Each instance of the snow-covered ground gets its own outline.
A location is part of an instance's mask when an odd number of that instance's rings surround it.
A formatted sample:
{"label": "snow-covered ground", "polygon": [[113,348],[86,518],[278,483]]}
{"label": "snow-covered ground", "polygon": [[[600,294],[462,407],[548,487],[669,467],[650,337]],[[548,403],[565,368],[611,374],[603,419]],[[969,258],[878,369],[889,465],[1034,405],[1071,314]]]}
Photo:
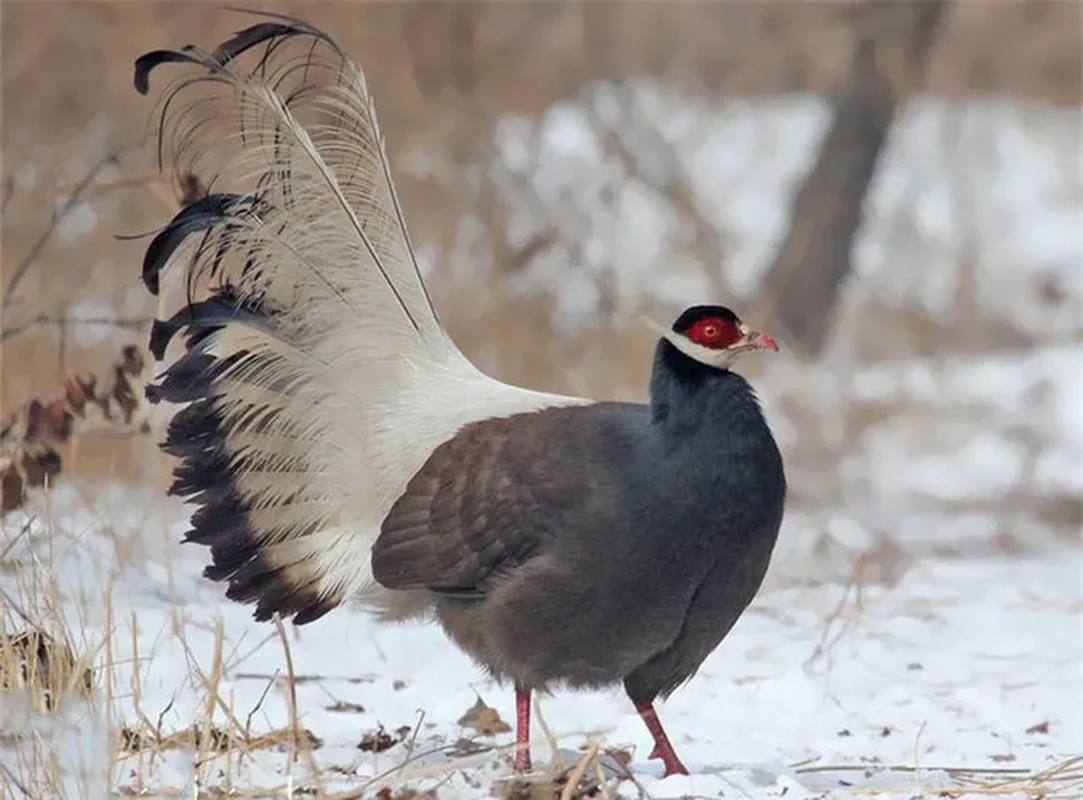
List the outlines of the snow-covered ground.
{"label": "snow-covered ground", "polygon": [[[621,691],[557,695],[541,699],[541,713],[571,764],[588,743],[633,751],[631,769],[649,796],[846,796],[864,790],[907,798],[933,787],[960,789],[964,780],[1016,781],[1083,753],[1083,592],[1080,581],[1083,559],[1078,551],[1057,556],[919,559],[897,585],[828,583],[767,589],[693,680],[663,705],[661,713],[693,777],[660,780],[658,765],[645,759],[650,740]],[[58,594],[79,648],[99,649],[98,664],[112,663],[108,699],[101,665],[94,701],[72,700],[62,720],[43,739],[73,774],[110,763],[106,724],[138,728],[142,718],[168,739],[204,718],[219,625],[223,635],[214,724],[228,731],[230,715],[255,738],[289,725],[285,651],[273,627],[250,620],[250,609],[222,602],[220,589],[198,577],[203,561],[199,547],[176,545],[184,525],[179,509],[142,493],[119,490],[96,501],[62,489],[54,495],[52,533]],[[376,780],[440,787],[440,797],[488,796],[493,783],[509,775],[509,761],[490,752],[472,756],[464,737],[487,747],[511,742],[511,732],[488,737],[457,723],[479,696],[505,720],[514,720],[511,691],[494,686],[432,626],[382,626],[353,609],[340,609],[319,623],[288,634],[299,724],[323,743],[291,766],[295,788],[320,784],[328,791],[362,787]],[[118,785],[190,796],[194,786],[285,789],[289,756],[282,748],[256,749],[238,758],[239,743],[233,753],[195,768],[193,747],[165,747],[121,755],[112,775]],[[2,696],[4,733],[30,725],[24,696]],[[380,728],[407,739],[380,753],[358,749],[362,739]],[[553,757],[546,735],[535,727],[535,758],[544,771]],[[9,560],[25,557],[39,534],[31,533],[17,541]],[[4,749],[0,760],[18,773],[14,752]],[[101,518],[128,520],[102,533]],[[637,787],[625,780],[620,791],[635,794]],[[1050,779],[1049,790],[1070,788]],[[103,646],[110,624],[115,635]]]}
{"label": "snow-covered ground", "polygon": [[[1082,791],[1083,725],[1083,547],[1038,520],[1019,498],[1047,493],[1077,499],[1080,493],[1079,384],[1071,349],[1046,348],[1026,354],[974,361],[884,363],[853,370],[842,390],[829,375],[786,370],[761,376],[766,404],[798,486],[765,589],[736,628],[692,681],[660,711],[694,777],[660,781],[657,764],[646,761],[648,734],[620,691],[544,697],[540,711],[571,765],[587,745],[631,751],[636,784],[624,779],[615,790],[652,796],[844,797],[870,793],[907,799],[926,791],[992,791],[1009,796],[1071,796]],[[472,750],[509,744],[510,730],[488,738],[458,722],[480,695],[506,722],[513,722],[512,692],[494,686],[432,626],[383,626],[348,607],[288,636],[300,725],[322,742],[309,756],[292,760],[281,733],[291,717],[284,646],[273,626],[253,622],[249,609],[223,601],[221,589],[199,578],[206,557],[200,547],[177,544],[186,525],[184,508],[119,484],[103,492],[68,484],[33,505],[36,523],[14,513],[4,523],[3,563],[22,567],[0,572],[0,588],[73,633],[76,651],[94,654],[97,693],[91,705],[76,700],[58,723],[26,713],[27,697],[0,694],[0,733],[44,725],[43,742],[68,769],[81,762],[100,775],[111,751],[107,731],[148,731],[164,741],[120,756],[110,778],[122,788],[188,795],[198,786],[279,789],[319,785],[331,792],[382,785],[439,786],[439,797],[485,797],[509,772],[508,758]],[[880,403],[890,410],[863,428],[828,476],[843,492],[815,483],[814,451],[803,468],[800,420],[818,420],[820,436],[843,400],[847,408]],[[179,737],[206,718],[208,685],[217,679],[212,725],[259,741],[205,762]],[[358,747],[380,728],[403,741],[378,754]],[[55,577],[56,610],[41,609],[49,584],[27,587],[26,574]],[[534,727],[537,766],[550,769],[551,749],[542,728]],[[0,761],[17,773],[24,751],[0,750]],[[1020,429],[1040,445],[1029,450],[1014,440]],[[1076,766],[1042,779],[1034,776],[1067,763]],[[72,791],[71,796],[101,796],[103,791]],[[220,629],[221,670],[214,667]]]}
{"label": "snow-covered ground", "polygon": [[[765,591],[699,674],[659,709],[679,752],[695,776],[661,780],[642,724],[620,691],[542,697],[540,711],[571,765],[590,744],[632,752],[632,773],[614,791],[658,797],[912,797],[944,791],[1024,797],[1083,797],[1083,746],[1083,548],[1070,530],[1083,486],[1083,353],[1079,341],[1083,300],[1083,178],[1078,169],[1079,117],[990,104],[954,108],[919,103],[902,118],[870,201],[872,212],[858,249],[858,270],[868,295],[908,296],[928,314],[950,316],[960,261],[974,257],[985,312],[1044,339],[1033,347],[977,355],[858,364],[835,352],[827,364],[767,363],[755,380],[788,461],[795,492]],[[438,788],[440,798],[487,797],[510,770],[506,755],[472,749],[509,744],[510,731],[487,737],[458,722],[479,697],[513,723],[512,692],[492,686],[434,627],[381,625],[347,607],[287,636],[293,681],[279,634],[200,577],[204,551],[179,544],[185,510],[136,487],[111,486],[102,494],[68,483],[30,507],[38,520],[10,514],[0,534],[0,606],[16,602],[36,620],[58,620],[95,666],[95,695],[69,701],[58,718],[34,713],[26,693],[0,694],[0,780],[61,772],[70,796],[104,797],[107,784],[147,795],[186,796],[216,787],[277,794],[318,785],[331,792],[407,785]],[[634,99],[644,120],[668,119],[660,140],[642,141],[644,170],[679,169],[691,178],[700,212],[726,237],[725,283],[736,295],[752,291],[782,227],[788,197],[827,119],[820,103],[804,99],[739,104],[720,112],[642,86]],[[539,224],[594,222],[577,257],[623,269],[617,291],[633,305],[645,292],[683,303],[705,291],[702,264],[682,251],[674,210],[600,153],[578,112],[563,106],[545,117],[538,170],[512,223],[523,238]],[[565,267],[572,254],[557,250],[533,265],[523,285],[555,285],[568,320],[593,307],[595,271]],[[204,760],[183,735],[206,720],[232,736],[219,756]],[[280,731],[290,723],[292,684],[299,724],[322,743],[312,752],[292,753]],[[535,135],[510,120],[500,139],[509,167],[539,155],[514,143]],[[1049,308],[1032,292],[1034,277],[1053,278],[1066,301]],[[534,725],[535,761],[545,771],[553,755],[542,727]],[[381,728],[400,742],[379,753],[358,746]],[[615,99],[601,91],[593,102],[591,125],[611,114]],[[961,184],[970,194],[963,218],[950,200]],[[10,733],[32,729],[39,737],[13,748]],[[118,752],[115,739],[125,730],[130,752]]]}

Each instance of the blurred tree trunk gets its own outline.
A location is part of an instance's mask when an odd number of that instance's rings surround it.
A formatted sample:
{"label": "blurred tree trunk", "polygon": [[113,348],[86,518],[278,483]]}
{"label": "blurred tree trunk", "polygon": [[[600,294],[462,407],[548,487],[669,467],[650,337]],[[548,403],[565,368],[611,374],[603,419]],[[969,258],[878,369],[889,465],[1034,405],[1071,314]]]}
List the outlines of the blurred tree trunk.
{"label": "blurred tree trunk", "polygon": [[758,317],[770,317],[797,351],[807,356],[819,353],[826,342],[841,286],[851,270],[852,245],[862,220],[862,207],[898,106],[920,79],[931,45],[948,4],[945,0],[912,0],[908,2],[870,0],[859,16],[849,76],[836,101],[833,121],[825,134],[817,162],[808,173],[793,202],[789,233],[778,251],[765,283]]}

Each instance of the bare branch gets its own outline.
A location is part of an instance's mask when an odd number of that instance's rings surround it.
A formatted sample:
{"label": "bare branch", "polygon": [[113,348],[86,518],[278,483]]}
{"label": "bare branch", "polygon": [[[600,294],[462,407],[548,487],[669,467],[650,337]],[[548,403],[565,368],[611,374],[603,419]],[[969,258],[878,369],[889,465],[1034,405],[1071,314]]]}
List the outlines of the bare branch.
{"label": "bare branch", "polygon": [[24,333],[34,328],[51,325],[56,325],[64,328],[82,325],[108,327],[125,330],[139,330],[151,324],[153,318],[132,318],[128,319],[114,318],[70,318],[62,316],[57,317],[42,313],[22,324],[5,328],[0,328],[0,342]]}
{"label": "bare branch", "polygon": [[99,174],[107,167],[117,165],[124,149],[117,149],[112,151],[96,163],[86,175],[74,187],[59,210],[54,213],[46,227],[30,249],[19,262],[5,288],[0,304],[0,310],[6,310],[10,304],[17,288],[35,262],[61,222],[75,207],[94,182]]}

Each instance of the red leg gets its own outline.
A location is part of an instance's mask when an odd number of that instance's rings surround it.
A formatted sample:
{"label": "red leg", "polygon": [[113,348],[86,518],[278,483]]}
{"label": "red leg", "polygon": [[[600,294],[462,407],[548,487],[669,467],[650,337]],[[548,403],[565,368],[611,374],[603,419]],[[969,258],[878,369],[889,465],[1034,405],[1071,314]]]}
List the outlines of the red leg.
{"label": "red leg", "polygon": [[514,759],[514,771],[519,772],[529,772],[532,768],[529,745],[530,733],[531,689],[516,686],[516,713],[517,719],[516,734],[516,741],[517,747]]}
{"label": "red leg", "polygon": [[662,760],[665,768],[664,776],[667,777],[674,774],[687,775],[688,771],[681,762],[671,744],[651,702],[636,706],[636,709],[651,734],[655,744],[649,758]]}

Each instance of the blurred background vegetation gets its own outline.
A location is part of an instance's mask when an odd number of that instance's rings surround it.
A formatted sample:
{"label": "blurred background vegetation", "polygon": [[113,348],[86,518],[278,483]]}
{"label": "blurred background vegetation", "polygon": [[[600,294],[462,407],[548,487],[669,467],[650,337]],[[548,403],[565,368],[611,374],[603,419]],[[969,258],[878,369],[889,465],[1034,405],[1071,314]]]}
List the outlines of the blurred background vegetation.
{"label": "blurred background vegetation", "polygon": [[[834,529],[817,509],[848,507],[891,530],[891,505],[868,473],[920,471],[927,458],[966,447],[988,429],[1022,461],[1008,492],[994,480],[986,493],[886,492],[892,503],[985,514],[976,540],[1002,548],[1032,544],[1031,529],[1074,537],[1081,522],[1075,486],[1038,479],[1050,434],[1040,395],[1028,396],[1007,410],[990,395],[951,394],[956,365],[1079,347],[1079,297],[1066,279],[1065,253],[1083,255],[1078,238],[1040,263],[1020,263],[1010,292],[1024,294],[1025,314],[982,299],[1003,274],[988,271],[984,253],[997,251],[996,223],[958,232],[977,216],[964,208],[1002,190],[1003,135],[966,116],[983,105],[1010,109],[1012,135],[1033,137],[1039,150],[1059,141],[1069,214],[1080,211],[1081,4],[1077,2],[925,2],[514,3],[416,2],[262,3],[259,8],[298,15],[328,30],[368,72],[413,238],[422,244],[438,306],[458,343],[483,368],[511,382],[602,397],[644,398],[653,340],[635,312],[666,318],[685,302],[720,301],[784,342],[786,354],[776,362],[750,364],[788,455],[796,503],[817,529]],[[65,375],[107,370],[122,343],[143,344],[151,303],[137,278],[145,240],[117,238],[154,230],[175,213],[182,189],[158,173],[145,139],[150,103],[131,89],[132,60],[146,50],[195,42],[209,47],[248,23],[246,18],[210,2],[8,2],[0,4],[2,200],[0,417],[58,389]],[[927,213],[902,199],[887,218],[871,200],[895,128],[906,110],[932,103],[943,109],[944,133],[920,140],[941,159],[913,196],[945,186],[952,208]],[[65,455],[65,472],[80,478],[145,475],[158,458],[149,442],[92,438]],[[730,186],[683,158],[693,149],[712,148],[710,118],[732,114],[762,148]],[[711,183],[740,216],[764,207],[757,188],[769,183],[779,221],[750,256],[739,223],[727,229],[702,189]],[[650,268],[627,278],[641,247],[614,206],[644,197],[668,219],[665,232],[647,246]],[[764,165],[794,157],[772,107],[814,102],[808,145],[782,179]],[[601,176],[577,190],[573,180],[552,178],[554,158],[586,129]],[[861,379],[881,364],[911,369],[927,366],[931,391],[870,392]],[[949,218],[959,245],[933,264],[928,256],[927,214]],[[862,268],[860,238],[873,222],[892,233]],[[933,302],[922,301],[924,286],[950,273],[952,289]],[[909,442],[886,456],[877,436],[889,429]],[[893,157],[904,175],[911,157],[900,144]],[[578,126],[562,140],[555,132],[571,115]],[[1063,405],[1064,389],[1032,382]],[[675,273],[691,278],[673,289]]]}

